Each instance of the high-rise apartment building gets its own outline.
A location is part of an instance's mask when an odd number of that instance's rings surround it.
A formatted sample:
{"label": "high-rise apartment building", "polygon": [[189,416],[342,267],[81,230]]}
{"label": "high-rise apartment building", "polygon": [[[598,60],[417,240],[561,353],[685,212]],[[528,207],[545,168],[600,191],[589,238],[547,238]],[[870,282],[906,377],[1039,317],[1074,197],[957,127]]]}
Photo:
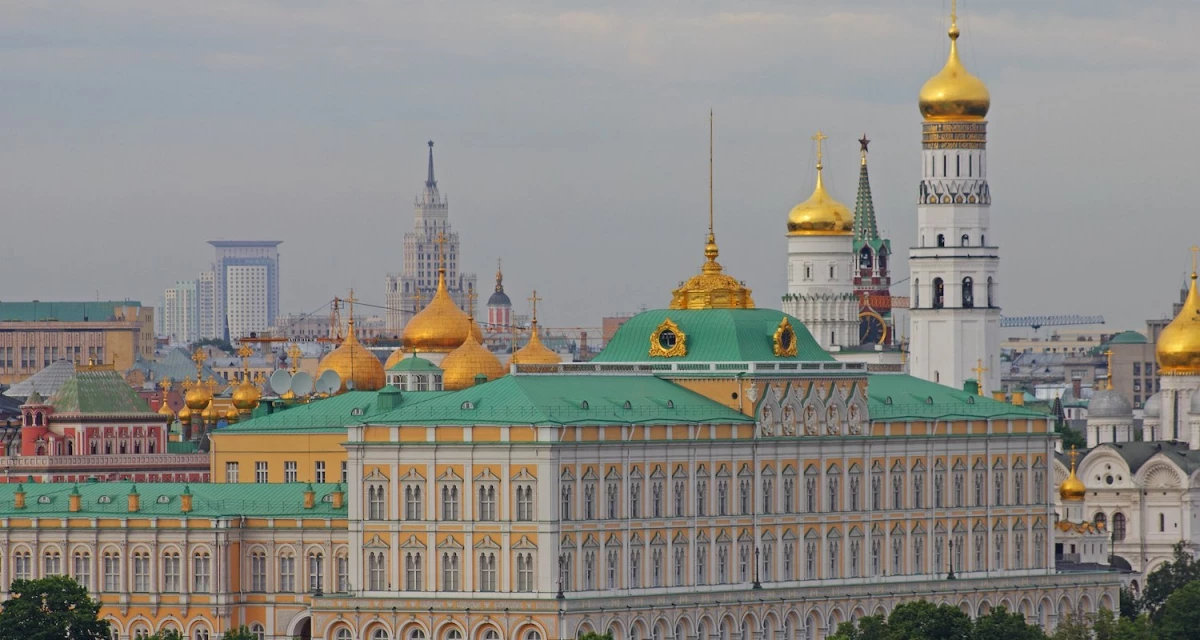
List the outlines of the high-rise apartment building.
{"label": "high-rise apartment building", "polygon": [[161,333],[169,338],[171,342],[189,344],[200,340],[199,319],[198,281],[194,280],[179,281],[172,287],[165,290],[161,315],[162,328]]}
{"label": "high-rise apartment building", "polygon": [[214,290],[215,284],[215,272],[210,269],[200,273],[197,281],[197,297],[198,329],[200,339],[210,339],[220,337],[222,333],[218,329],[215,312]]}
{"label": "high-rise apartment building", "polygon": [[220,241],[209,241],[216,251],[213,273],[213,305],[214,331],[218,336],[234,339],[268,329],[274,322],[279,310],[279,256],[277,247],[282,241]]}

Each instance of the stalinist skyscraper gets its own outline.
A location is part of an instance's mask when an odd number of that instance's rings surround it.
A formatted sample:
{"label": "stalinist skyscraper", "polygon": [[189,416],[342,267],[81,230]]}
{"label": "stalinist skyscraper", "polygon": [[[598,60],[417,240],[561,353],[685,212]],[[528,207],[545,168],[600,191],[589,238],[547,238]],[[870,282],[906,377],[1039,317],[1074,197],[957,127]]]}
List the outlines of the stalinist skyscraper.
{"label": "stalinist skyscraper", "polygon": [[468,296],[476,290],[476,275],[460,272],[459,234],[452,231],[448,218],[448,200],[439,193],[434,171],[433,149],[434,143],[429,141],[428,177],[415,202],[413,229],[405,234],[403,248],[403,271],[399,274],[388,274],[386,283],[387,333],[398,336],[408,320],[432,298],[438,284],[439,254],[437,239],[441,233],[446,239],[444,247],[447,289],[452,299],[463,311],[469,308]]}
{"label": "stalinist skyscraper", "polygon": [[968,72],[960,60],[956,44],[959,36],[955,12],[952,7],[949,57],[943,69],[924,84],[919,95],[919,108],[924,118],[922,137],[922,180],[919,188],[917,245],[910,250],[911,298],[910,321],[911,374],[960,389],[965,379],[980,378],[985,392],[999,390],[999,310],[998,281],[999,253],[995,236],[990,233],[990,193],[987,180],[986,117],[991,103],[988,90],[982,81]]}

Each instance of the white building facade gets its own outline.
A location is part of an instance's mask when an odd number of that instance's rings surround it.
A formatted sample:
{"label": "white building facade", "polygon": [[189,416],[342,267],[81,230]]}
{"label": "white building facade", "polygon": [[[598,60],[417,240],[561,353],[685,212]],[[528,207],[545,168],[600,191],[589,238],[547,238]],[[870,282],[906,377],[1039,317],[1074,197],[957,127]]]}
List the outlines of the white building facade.
{"label": "white building facade", "polygon": [[162,317],[162,333],[169,338],[172,343],[190,344],[200,339],[199,286],[197,281],[179,281],[172,287],[165,290]]}
{"label": "white building facade", "polygon": [[279,312],[279,257],[278,246],[283,241],[231,241],[220,240],[208,242],[217,250],[213,271],[213,330],[218,336],[233,340],[266,330],[273,324]]}

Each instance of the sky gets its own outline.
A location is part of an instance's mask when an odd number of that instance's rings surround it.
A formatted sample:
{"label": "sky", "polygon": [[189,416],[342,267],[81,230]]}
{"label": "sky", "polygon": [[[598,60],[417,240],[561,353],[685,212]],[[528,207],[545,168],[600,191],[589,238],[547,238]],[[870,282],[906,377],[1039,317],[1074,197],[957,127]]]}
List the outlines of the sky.
{"label": "sky", "polygon": [[[155,305],[168,285],[194,276],[213,259],[209,239],[278,239],[284,311],[312,312],[352,287],[363,302],[382,305],[386,272],[400,270],[403,233],[412,225],[412,203],[424,180],[427,140],[434,139],[438,180],[462,243],[462,263],[490,290],[497,257],[504,259],[505,285],[520,314],[537,288],[543,326],[599,326],[601,315],[667,306],[672,288],[699,270],[708,220],[708,112],[715,112],[715,212],[721,263],[753,289],[757,306],[778,308],[786,285],[786,216],[812,190],[815,130],[827,134],[826,181],[835,197],[853,206],[858,172],[858,136],[869,136],[872,187],[879,224],[901,257],[914,242],[920,157],[917,91],[945,62],[949,8],[946,0],[649,0],[584,1],[176,0],[0,0],[0,204],[4,211],[2,300],[137,299]],[[1190,266],[1189,246],[1199,244],[1200,132],[1194,114],[1200,90],[1200,4],[1187,0],[1141,3],[1113,0],[964,0],[959,7],[963,61],[990,86],[989,171],[993,239],[1001,247],[1000,298],[1005,315],[1103,314],[1112,329],[1142,329],[1146,318],[1166,315]],[[896,261],[894,281],[906,278],[904,261]]]}

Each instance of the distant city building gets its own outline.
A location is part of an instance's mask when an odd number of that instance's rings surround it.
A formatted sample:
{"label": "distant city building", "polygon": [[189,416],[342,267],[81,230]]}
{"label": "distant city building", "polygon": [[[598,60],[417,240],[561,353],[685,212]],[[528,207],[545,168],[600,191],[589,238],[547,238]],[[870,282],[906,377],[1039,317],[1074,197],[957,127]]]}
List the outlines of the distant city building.
{"label": "distant city building", "polygon": [[282,241],[208,241],[216,250],[216,259],[214,264],[213,311],[215,330],[218,334],[229,339],[234,339],[265,330],[273,324],[279,312],[279,255],[277,247]]}
{"label": "distant city building", "polygon": [[[476,275],[460,272],[460,243],[458,234],[452,231],[448,218],[448,200],[439,193],[434,173],[433,142],[429,141],[428,177],[423,189],[415,201],[413,230],[404,234],[403,268],[400,274],[388,274],[386,282],[386,332],[398,336],[407,323],[434,296],[438,281],[439,257],[444,252],[447,292],[459,309],[468,310],[470,306],[468,295],[476,291]],[[438,248],[438,236],[444,237],[444,247]]]}
{"label": "distant city building", "polygon": [[0,383],[9,384],[23,380],[61,359],[84,364],[89,362],[113,364],[117,370],[129,369],[137,356],[153,359],[155,348],[154,310],[136,301],[48,302],[0,302]]}
{"label": "distant city building", "polygon": [[213,339],[222,337],[223,331],[218,328],[216,317],[214,294],[215,286],[215,274],[211,269],[200,273],[197,281],[197,298],[198,330],[200,339]]}
{"label": "distant city building", "polygon": [[161,333],[174,343],[190,344],[200,339],[199,286],[196,280],[178,282],[172,287],[165,290],[162,309],[160,313],[162,326]]}
{"label": "distant city building", "polygon": [[495,289],[487,302],[487,332],[502,332],[513,326],[512,302],[504,290],[502,271],[498,263]]}

